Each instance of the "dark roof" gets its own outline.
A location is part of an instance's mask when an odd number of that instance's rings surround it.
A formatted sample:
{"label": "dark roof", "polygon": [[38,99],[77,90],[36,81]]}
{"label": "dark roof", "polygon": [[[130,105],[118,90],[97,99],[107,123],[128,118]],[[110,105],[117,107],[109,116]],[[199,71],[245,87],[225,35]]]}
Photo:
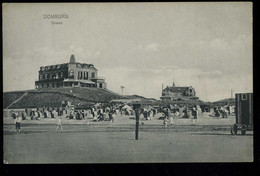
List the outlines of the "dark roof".
{"label": "dark roof", "polygon": [[76,62],[75,65],[76,63],[76,67],[87,68],[92,68],[96,70],[97,70],[94,66],[93,64],[89,64]]}
{"label": "dark roof", "polygon": [[178,93],[182,93],[188,89],[190,87],[174,87],[170,86],[172,87],[167,87],[163,90],[167,90],[168,88],[171,92]]}
{"label": "dark roof", "polygon": [[60,69],[67,68],[68,63],[63,63],[65,64],[58,64],[54,65],[42,66],[40,67],[40,71],[55,70]]}
{"label": "dark roof", "polygon": [[76,63],[76,60],[74,54],[72,54],[70,58],[70,62],[68,63]]}
{"label": "dark roof", "polygon": [[77,67],[86,68],[92,68],[96,70],[97,70],[93,64],[89,64],[76,62],[76,60],[74,54],[72,54],[70,58],[70,61],[68,63],[60,64],[46,66],[42,66],[40,67],[40,71],[53,70],[55,70],[63,68],[67,68],[68,66],[68,64],[76,64]]}
{"label": "dark roof", "polygon": [[74,54],[72,54],[70,58],[70,60],[69,64],[76,64],[77,67],[88,68],[92,68],[96,70],[97,70],[94,66],[93,64],[89,64],[76,62],[76,60]]}

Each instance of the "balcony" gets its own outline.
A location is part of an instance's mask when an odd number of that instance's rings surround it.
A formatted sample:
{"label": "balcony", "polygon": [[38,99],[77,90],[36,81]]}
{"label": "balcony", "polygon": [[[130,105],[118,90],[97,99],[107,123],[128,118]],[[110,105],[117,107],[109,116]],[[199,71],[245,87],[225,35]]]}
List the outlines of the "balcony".
{"label": "balcony", "polygon": [[97,80],[105,80],[105,78],[103,77],[98,77],[96,78],[92,78],[90,79]]}

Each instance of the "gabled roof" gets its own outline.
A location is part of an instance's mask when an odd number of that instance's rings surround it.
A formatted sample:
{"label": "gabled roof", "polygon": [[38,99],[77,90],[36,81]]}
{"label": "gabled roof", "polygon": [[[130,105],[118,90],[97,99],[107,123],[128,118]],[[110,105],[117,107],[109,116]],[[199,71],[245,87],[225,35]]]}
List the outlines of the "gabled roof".
{"label": "gabled roof", "polygon": [[190,87],[172,87],[174,86],[168,87],[168,86],[163,90],[167,90],[167,89],[172,92],[175,93],[184,93],[184,91],[185,91]]}

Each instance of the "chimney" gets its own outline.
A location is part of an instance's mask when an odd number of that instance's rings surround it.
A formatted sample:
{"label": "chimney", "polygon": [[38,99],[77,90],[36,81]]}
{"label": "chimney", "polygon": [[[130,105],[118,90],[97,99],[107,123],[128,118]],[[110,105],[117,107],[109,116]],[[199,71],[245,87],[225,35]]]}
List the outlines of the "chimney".
{"label": "chimney", "polygon": [[76,63],[76,60],[74,54],[72,54],[70,58],[70,62],[68,63]]}

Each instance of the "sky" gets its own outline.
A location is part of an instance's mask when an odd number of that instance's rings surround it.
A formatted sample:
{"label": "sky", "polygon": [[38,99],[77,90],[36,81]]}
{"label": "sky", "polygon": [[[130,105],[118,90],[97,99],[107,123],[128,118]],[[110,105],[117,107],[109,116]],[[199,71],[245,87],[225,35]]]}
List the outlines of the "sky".
{"label": "sky", "polygon": [[[40,3],[30,4],[2,4],[3,22],[3,92],[19,90],[34,89],[34,81],[38,80],[38,72],[41,66],[51,65],[69,62],[70,55],[74,54],[77,62],[93,64],[98,70],[98,77],[105,77],[107,84],[107,88],[117,93],[121,93],[120,85],[124,86],[124,94],[131,95],[135,94],[151,98],[160,99],[162,87],[171,86],[174,80],[175,86],[192,86],[201,100],[206,101],[214,101],[231,97],[231,88],[234,93],[253,92],[252,31],[252,2],[217,2],[191,3],[170,2],[166,3],[88,3],[44,4]],[[69,18],[47,18],[47,15],[64,14]],[[51,24],[54,22],[60,22],[63,24]]]}

